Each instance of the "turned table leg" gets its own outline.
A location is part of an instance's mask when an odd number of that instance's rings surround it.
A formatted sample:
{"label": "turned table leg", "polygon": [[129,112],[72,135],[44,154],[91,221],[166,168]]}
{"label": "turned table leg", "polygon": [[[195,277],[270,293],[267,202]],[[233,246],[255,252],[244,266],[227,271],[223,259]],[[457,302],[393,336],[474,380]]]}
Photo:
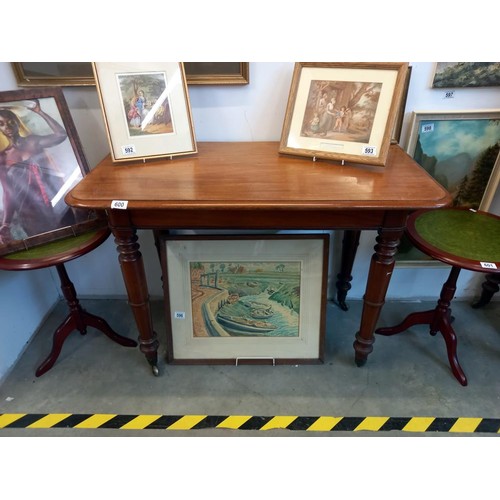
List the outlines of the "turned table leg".
{"label": "turned table leg", "polygon": [[340,271],[337,275],[337,280],[336,284],[337,292],[337,303],[342,310],[347,311],[348,307],[345,301],[347,294],[351,287],[352,275],[352,270],[360,238],[361,231],[357,230],[345,230],[343,235],[342,248],[341,267]]}
{"label": "turned table leg", "polygon": [[404,228],[383,228],[378,231],[377,242],[371,261],[366,290],[363,300],[364,300],[360,329],[356,334],[354,343],[355,357],[355,362],[357,366],[362,366],[366,363],[368,355],[372,352],[374,340],[374,332],[385,298],[394,266],[395,261],[394,257],[396,253]]}
{"label": "turned table leg", "polygon": [[158,357],[157,353],[159,345],[156,333],[153,328],[149,299],[149,295],[143,260],[135,229],[128,227],[114,227],[112,230],[119,254],[119,260],[129,300],[129,304],[132,309],[139,332],[139,346],[140,350],[145,356],[152,369],[154,375],[158,376]]}

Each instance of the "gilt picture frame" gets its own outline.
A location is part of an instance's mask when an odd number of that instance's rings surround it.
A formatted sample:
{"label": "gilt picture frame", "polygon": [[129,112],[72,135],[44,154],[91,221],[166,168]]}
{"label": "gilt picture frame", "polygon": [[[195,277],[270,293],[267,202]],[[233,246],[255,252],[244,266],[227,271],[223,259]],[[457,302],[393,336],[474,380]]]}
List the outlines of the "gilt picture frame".
{"label": "gilt picture frame", "polygon": [[246,235],[223,235],[161,236],[160,249],[163,276],[167,333],[167,362],[175,364],[311,364],[324,362],[326,295],[329,238],[328,234]]}
{"label": "gilt picture frame", "polygon": [[[95,86],[95,80],[91,62],[12,62],[12,66],[17,83],[21,87],[58,86]],[[245,85],[249,83],[249,62],[184,62],[187,85]]]}
{"label": "gilt picture frame", "polygon": [[408,63],[320,63],[300,62],[295,64],[279,148],[280,153],[379,166],[385,166],[387,156],[407,75]]}
{"label": "gilt picture frame", "polygon": [[170,157],[197,153],[197,148],[183,63],[173,62],[147,63],[112,63],[101,62],[92,64],[112,158],[115,163],[134,160],[145,160],[163,157]]}
{"label": "gilt picture frame", "polygon": [[92,66],[90,62],[14,62],[11,63],[16,80],[19,87],[34,87],[57,86],[65,87],[68,86],[95,86],[95,81]]}
{"label": "gilt picture frame", "polygon": [[69,207],[64,200],[65,196],[89,171],[85,156],[70,113],[61,89],[57,87],[41,87],[37,88],[0,92],[0,255],[6,255],[70,236],[75,236],[93,228],[102,227],[105,222],[104,214],[98,214],[93,211]]}
{"label": "gilt picture frame", "polygon": [[[416,111],[412,113],[411,127],[406,147],[407,153],[453,196],[452,205],[477,210],[488,211],[499,184],[500,174],[500,108],[490,110],[444,111]],[[396,265],[409,267],[422,265],[435,266],[442,266],[414,248],[404,237],[396,255]]]}
{"label": "gilt picture frame", "polygon": [[188,85],[245,85],[249,84],[249,62],[184,62],[185,71]]}

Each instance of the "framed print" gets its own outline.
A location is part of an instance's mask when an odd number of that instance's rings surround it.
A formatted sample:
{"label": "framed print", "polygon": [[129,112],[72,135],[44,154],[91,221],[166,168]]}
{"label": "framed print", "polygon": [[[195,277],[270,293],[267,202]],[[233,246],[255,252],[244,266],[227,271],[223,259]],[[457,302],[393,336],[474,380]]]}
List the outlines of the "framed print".
{"label": "framed print", "polygon": [[61,86],[90,86],[95,84],[91,62],[13,62],[12,66],[19,87]]}
{"label": "framed print", "polygon": [[180,155],[196,153],[197,149],[183,64],[174,62],[152,63],[99,63],[92,64],[109,142],[112,160],[116,162]]}
{"label": "framed print", "polygon": [[[477,111],[413,112],[410,132],[406,152],[411,156],[453,196],[452,205],[488,211],[498,186],[500,174],[500,167],[498,158],[500,149],[500,110],[481,110]],[[429,258],[419,252],[404,238],[395,259],[398,264],[414,264],[429,263]]]}
{"label": "framed print", "polygon": [[437,62],[435,68],[432,84],[432,88],[455,88],[500,86],[500,62]]}
{"label": "framed print", "polygon": [[386,160],[407,74],[408,63],[296,63],[294,70],[279,149],[281,153],[383,166]]}
{"label": "framed print", "polygon": [[88,171],[88,166],[68,108],[61,89],[57,87],[0,92],[0,254],[4,255],[79,233],[101,224],[103,218],[90,211],[68,207],[64,200],[66,193],[79,182]]}
{"label": "framed print", "polygon": [[165,307],[167,323],[167,362],[181,364],[224,364],[253,363],[257,364],[318,363],[323,361],[324,350],[328,249],[328,234],[288,235],[196,236],[163,237],[160,244],[165,295]]}
{"label": "framed print", "polygon": [[184,66],[186,74],[187,83],[193,85],[244,85],[249,83],[249,62],[184,62]]}

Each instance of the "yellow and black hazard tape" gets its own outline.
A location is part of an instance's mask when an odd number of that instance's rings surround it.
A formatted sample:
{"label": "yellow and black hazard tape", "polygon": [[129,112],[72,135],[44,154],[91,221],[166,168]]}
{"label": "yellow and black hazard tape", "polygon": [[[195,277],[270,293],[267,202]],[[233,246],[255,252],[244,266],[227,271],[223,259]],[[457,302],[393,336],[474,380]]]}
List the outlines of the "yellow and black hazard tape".
{"label": "yellow and black hazard tape", "polygon": [[196,415],[152,415],[82,414],[61,413],[41,414],[6,413],[0,415],[0,429],[19,428],[39,429],[64,428],[88,429],[155,430],[196,430],[203,429],[264,430],[283,429],[294,431],[317,431],[321,432],[338,431],[373,431],[377,432],[390,431],[419,432],[482,433],[500,433],[500,419],[494,418],[459,417],[454,418],[436,417],[395,417],[373,416],[369,417],[309,416],[246,416],[242,415],[224,416]]}

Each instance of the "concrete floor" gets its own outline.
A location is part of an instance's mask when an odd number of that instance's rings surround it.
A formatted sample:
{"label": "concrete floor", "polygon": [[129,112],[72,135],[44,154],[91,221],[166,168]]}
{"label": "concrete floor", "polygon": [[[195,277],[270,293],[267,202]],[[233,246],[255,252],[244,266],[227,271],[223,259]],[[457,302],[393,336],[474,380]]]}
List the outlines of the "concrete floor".
{"label": "concrete floor", "polygon": [[[138,348],[123,348],[92,328],[85,337],[73,332],[68,338],[54,367],[40,378],[35,377],[36,368],[50,352],[53,332],[67,314],[65,302],[57,304],[0,388],[0,414],[76,414],[254,416],[416,417],[500,419],[500,306],[495,300],[477,311],[467,302],[456,301],[452,305],[458,339],[459,360],[468,378],[468,386],[462,387],[450,372],[444,341],[440,335],[431,337],[426,326],[414,327],[405,333],[390,337],[377,336],[373,351],[364,367],[357,367],[354,362],[353,339],[358,326],[362,305],[361,301],[348,301],[350,308],[346,313],[332,303],[328,304],[325,364],[320,365],[236,366],[201,366],[171,365],[165,363],[165,324],[162,301],[152,301],[153,321],[160,340],[160,374],[156,378]],[[202,429],[180,430],[151,429],[0,428],[0,437],[130,437],[282,437],[365,437],[372,443],[374,438],[413,437],[478,438],[484,441],[500,443],[492,433],[444,431],[412,432],[397,430],[342,430],[319,432],[281,428],[266,430],[223,429],[212,427]],[[85,310],[102,317],[121,335],[136,339],[137,332],[131,311],[125,300],[84,299],[80,301]],[[394,325],[410,312],[434,308],[436,302],[387,302],[382,312],[379,326]]]}

